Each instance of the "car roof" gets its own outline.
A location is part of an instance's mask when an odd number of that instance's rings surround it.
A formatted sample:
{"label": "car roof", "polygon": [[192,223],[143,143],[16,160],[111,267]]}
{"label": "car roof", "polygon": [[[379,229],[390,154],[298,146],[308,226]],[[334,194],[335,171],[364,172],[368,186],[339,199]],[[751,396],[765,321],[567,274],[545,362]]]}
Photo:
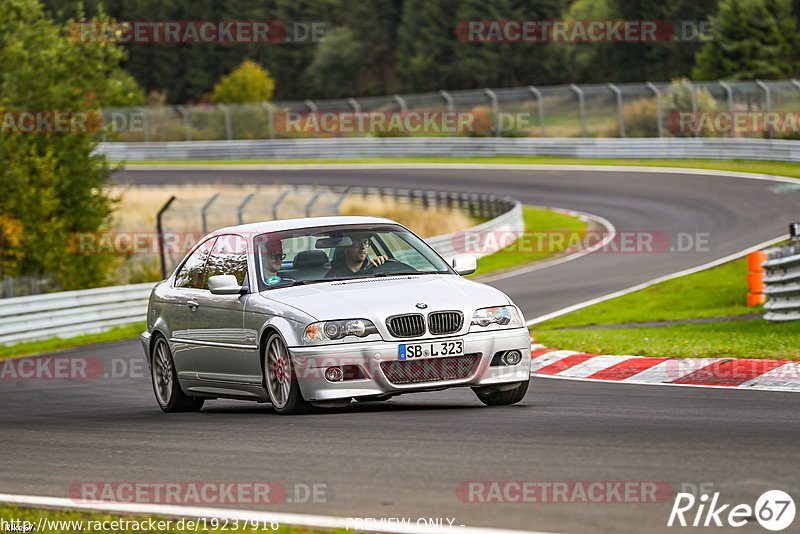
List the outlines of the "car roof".
{"label": "car roof", "polygon": [[253,235],[270,232],[275,232],[303,228],[321,227],[337,225],[364,224],[400,224],[390,219],[381,217],[357,216],[330,216],[326,217],[316,217],[285,219],[259,222],[226,227],[212,232],[208,235],[231,234],[241,233]]}

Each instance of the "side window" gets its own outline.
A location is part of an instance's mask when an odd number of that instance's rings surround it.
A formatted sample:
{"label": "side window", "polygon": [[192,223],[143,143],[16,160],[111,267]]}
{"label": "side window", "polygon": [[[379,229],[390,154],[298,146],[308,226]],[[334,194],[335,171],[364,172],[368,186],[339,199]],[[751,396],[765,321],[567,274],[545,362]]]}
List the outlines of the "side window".
{"label": "side window", "polygon": [[235,275],[239,285],[243,285],[247,271],[247,247],[246,240],[240,236],[230,235],[223,235],[218,237],[207,263],[203,280],[202,288],[207,290],[209,277],[216,275]]}
{"label": "side window", "polygon": [[175,277],[175,287],[200,288],[202,285],[206,263],[208,257],[215,240],[214,238],[206,241],[196,249],[184,263]]}

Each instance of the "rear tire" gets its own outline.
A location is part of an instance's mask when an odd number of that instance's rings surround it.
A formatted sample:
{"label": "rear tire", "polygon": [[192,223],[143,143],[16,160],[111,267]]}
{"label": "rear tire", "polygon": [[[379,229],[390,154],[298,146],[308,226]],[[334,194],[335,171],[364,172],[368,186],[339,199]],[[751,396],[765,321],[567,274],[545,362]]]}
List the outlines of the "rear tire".
{"label": "rear tire", "polygon": [[205,402],[203,398],[190,397],[183,392],[178,381],[173,359],[166,339],[158,334],[153,346],[151,365],[151,378],[155,396],[160,408],[166,413],[199,411]]}
{"label": "rear tire", "polygon": [[520,383],[512,389],[503,391],[483,392],[479,389],[473,389],[479,400],[488,406],[497,406],[514,404],[523,400],[527,392],[529,384],[529,380]]}
{"label": "rear tire", "polygon": [[271,403],[276,412],[282,415],[288,415],[308,412],[312,406],[302,397],[297,379],[294,372],[288,350],[281,336],[274,332],[268,337],[265,347],[263,357],[264,383]]}

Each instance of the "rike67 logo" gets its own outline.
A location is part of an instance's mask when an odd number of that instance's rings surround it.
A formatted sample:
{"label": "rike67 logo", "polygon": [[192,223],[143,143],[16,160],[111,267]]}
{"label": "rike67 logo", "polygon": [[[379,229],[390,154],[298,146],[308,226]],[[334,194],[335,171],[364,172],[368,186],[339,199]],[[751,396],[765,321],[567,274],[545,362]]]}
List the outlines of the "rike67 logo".
{"label": "rike67 logo", "polygon": [[749,504],[739,504],[735,505],[720,502],[720,492],[715,492],[711,495],[705,493],[697,497],[692,493],[677,493],[667,525],[667,526],[716,527],[728,526],[733,527],[741,527],[754,519],[764,528],[771,531],[780,531],[789,527],[795,518],[796,508],[792,497],[782,490],[770,490],[762,494],[757,500],[754,507]]}

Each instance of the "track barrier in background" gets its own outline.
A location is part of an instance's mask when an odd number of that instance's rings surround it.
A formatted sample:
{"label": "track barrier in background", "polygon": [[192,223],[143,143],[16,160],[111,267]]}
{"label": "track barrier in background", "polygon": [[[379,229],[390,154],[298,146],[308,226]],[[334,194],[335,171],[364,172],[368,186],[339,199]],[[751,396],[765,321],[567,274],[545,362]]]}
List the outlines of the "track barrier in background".
{"label": "track barrier in background", "polygon": [[767,321],[780,322],[792,321],[800,319],[800,223],[791,223],[790,228],[790,242],[766,250],[767,258],[762,265],[765,270],[763,280],[764,288],[763,292],[768,300],[764,306],[767,311],[764,317]]}

